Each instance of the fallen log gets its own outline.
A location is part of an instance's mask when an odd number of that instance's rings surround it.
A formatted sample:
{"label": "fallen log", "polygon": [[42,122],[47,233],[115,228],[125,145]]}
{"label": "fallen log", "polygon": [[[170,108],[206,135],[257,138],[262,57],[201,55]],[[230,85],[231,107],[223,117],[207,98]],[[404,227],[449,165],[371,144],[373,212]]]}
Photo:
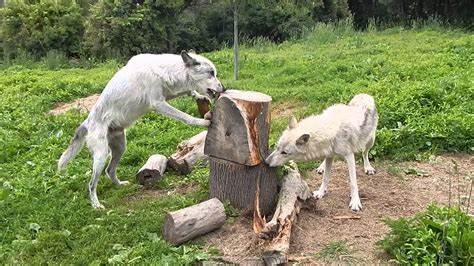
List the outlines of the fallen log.
{"label": "fallen log", "polygon": [[165,156],[158,154],[152,155],[137,173],[136,178],[139,183],[147,188],[152,187],[156,183],[157,183],[165,171],[167,163],[167,159]]}
{"label": "fallen log", "polygon": [[168,212],[165,218],[163,229],[163,238],[174,245],[177,245],[207,233],[220,227],[225,223],[226,217],[224,206],[217,198],[213,198],[204,202],[173,212]]}
{"label": "fallen log", "polygon": [[180,175],[185,175],[191,172],[194,166],[198,161],[207,157],[204,153],[204,147],[207,131],[204,131],[187,140],[182,142],[177,146],[177,151],[169,158],[167,166],[177,171]]}
{"label": "fallen log", "polygon": [[300,211],[302,204],[302,202],[311,197],[311,193],[307,184],[302,178],[295,163],[291,163],[291,168],[288,169],[288,173],[284,178],[276,209],[272,219],[265,225],[259,234],[260,238],[266,239],[268,243],[265,247],[262,255],[267,265],[274,265],[288,262],[287,252],[289,251],[290,238],[292,227],[297,221],[297,216]]}

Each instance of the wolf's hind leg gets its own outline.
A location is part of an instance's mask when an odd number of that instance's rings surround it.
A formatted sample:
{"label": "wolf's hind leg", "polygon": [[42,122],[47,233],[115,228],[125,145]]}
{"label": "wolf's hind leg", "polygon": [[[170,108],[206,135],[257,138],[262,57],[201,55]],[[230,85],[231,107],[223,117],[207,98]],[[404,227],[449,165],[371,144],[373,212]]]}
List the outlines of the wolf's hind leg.
{"label": "wolf's hind leg", "polygon": [[88,136],[87,143],[90,150],[92,154],[93,160],[93,171],[91,180],[89,184],[89,191],[91,203],[94,208],[104,208],[104,206],[99,202],[97,194],[97,185],[100,176],[105,166],[107,160],[108,154],[107,140],[105,134],[102,136],[93,133]]}
{"label": "wolf's hind leg", "polygon": [[352,210],[355,211],[359,211],[362,207],[361,201],[360,200],[357,182],[356,176],[355,161],[354,154],[352,153],[343,157],[345,158],[348,168],[349,172],[350,188],[351,200],[349,205]]}
{"label": "wolf's hind leg", "polygon": [[126,138],[125,133],[123,128],[113,129],[109,128],[107,136],[108,140],[108,144],[111,151],[112,157],[106,170],[106,172],[109,177],[115,185],[126,185],[130,183],[127,181],[121,181],[117,178],[116,174],[116,170],[119,162],[126,148]]}
{"label": "wolf's hind leg", "polygon": [[368,156],[369,151],[372,147],[374,143],[374,138],[372,137],[368,142],[364,151],[363,152],[363,156],[364,170],[365,174],[369,175],[373,175],[377,172],[376,171],[371,165]]}
{"label": "wolf's hind leg", "polygon": [[322,182],[320,187],[317,191],[313,191],[313,197],[318,198],[318,199],[323,197],[327,191],[328,184],[330,175],[331,173],[331,169],[333,161],[333,160],[332,156],[331,158],[327,158],[323,161],[324,165],[324,170]]}

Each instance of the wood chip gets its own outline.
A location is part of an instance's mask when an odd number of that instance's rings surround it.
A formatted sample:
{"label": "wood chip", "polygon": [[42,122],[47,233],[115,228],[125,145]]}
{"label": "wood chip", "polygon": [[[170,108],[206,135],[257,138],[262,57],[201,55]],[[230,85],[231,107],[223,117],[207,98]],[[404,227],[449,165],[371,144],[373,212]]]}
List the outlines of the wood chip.
{"label": "wood chip", "polygon": [[361,216],[355,215],[342,215],[338,216],[334,216],[333,219],[338,220],[356,219],[361,219]]}

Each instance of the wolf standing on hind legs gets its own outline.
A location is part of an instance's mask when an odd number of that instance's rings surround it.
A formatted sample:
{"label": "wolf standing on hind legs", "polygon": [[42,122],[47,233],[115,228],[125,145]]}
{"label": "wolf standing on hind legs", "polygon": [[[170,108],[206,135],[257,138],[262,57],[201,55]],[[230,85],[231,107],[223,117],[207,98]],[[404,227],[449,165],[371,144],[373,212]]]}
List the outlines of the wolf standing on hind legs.
{"label": "wolf standing on hind legs", "polygon": [[198,55],[182,52],[181,55],[163,54],[158,55],[148,54],[143,54],[132,57],[127,64],[116,73],[108,83],[86,119],[77,129],[74,137],[70,145],[62,155],[58,163],[58,170],[62,169],[75,157],[86,141],[93,158],[93,169],[89,189],[91,203],[94,208],[104,208],[97,198],[97,183],[106,163],[110,151],[112,157],[107,168],[106,173],[115,185],[126,185],[129,181],[120,181],[116,175],[116,168],[126,148],[125,130],[144,114],[152,110],[158,113],[183,122],[190,125],[209,126],[211,121],[193,117],[171,106],[167,101],[180,96],[189,95],[196,97],[213,97],[217,93],[226,91],[216,76],[217,72],[213,63],[206,58]]}
{"label": "wolf standing on hind legs", "polygon": [[365,173],[371,175],[375,173],[375,169],[370,164],[368,157],[369,150],[374,144],[378,118],[374,99],[368,94],[357,94],[348,105],[336,104],[324,110],[322,114],[311,116],[298,123],[294,117],[290,118],[289,125],[280,138],[278,142],[276,150],[267,157],[266,162],[272,167],[281,165],[290,160],[301,161],[324,159],[323,163],[318,168],[318,172],[323,172],[322,184],[318,190],[313,192],[313,196],[320,199],[326,194],[334,156],[338,155],[343,156],[348,166],[350,184],[351,200],[349,205],[352,210],[357,211],[362,208],[357,185],[354,153],[363,151],[364,169]]}

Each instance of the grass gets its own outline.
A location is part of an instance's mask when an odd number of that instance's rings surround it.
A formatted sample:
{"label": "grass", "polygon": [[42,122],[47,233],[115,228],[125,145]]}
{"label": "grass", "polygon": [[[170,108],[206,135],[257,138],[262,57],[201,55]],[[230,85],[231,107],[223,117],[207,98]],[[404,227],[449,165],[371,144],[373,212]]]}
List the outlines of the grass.
{"label": "grass", "polygon": [[[91,158],[85,148],[63,173],[56,173],[56,161],[69,142],[75,129],[86,116],[74,110],[58,117],[45,114],[56,102],[65,102],[94,93],[99,93],[120,65],[114,61],[85,68],[64,68],[62,55],[51,54],[47,62],[34,64],[24,58],[25,63],[0,68],[0,261],[10,264],[99,264],[120,262],[141,264],[190,263],[210,256],[216,252],[195,241],[179,247],[171,247],[161,238],[162,222],[166,211],[179,209],[204,200],[207,196],[208,169],[201,167],[184,177],[168,172],[158,185],[159,189],[170,191],[169,195],[160,197],[147,196],[135,183],[134,174],[152,153],[171,155],[178,143],[202,130],[150,113],[138,121],[128,132],[128,148],[118,169],[118,175],[124,180],[129,180],[135,185],[117,188],[104,176],[99,183],[99,197],[107,209],[103,211],[91,209],[86,186],[90,178]],[[473,123],[474,100],[473,83],[474,38],[471,34],[449,29],[429,29],[407,30],[399,28],[361,33],[342,25],[336,27],[321,25],[301,40],[279,44],[269,44],[262,40],[241,49],[240,80],[232,81],[232,52],[229,48],[206,55],[216,63],[219,76],[225,85],[247,90],[260,91],[271,95],[276,109],[291,103],[293,113],[300,118],[319,111],[337,102],[348,102],[355,93],[366,92],[375,96],[380,116],[378,135],[371,157],[377,159],[421,159],[440,152],[474,152]],[[274,144],[287,122],[287,115],[273,118],[270,144]],[[197,109],[191,99],[181,99],[171,104],[197,117]],[[176,189],[191,184],[196,188],[185,194],[178,194]]]}
{"label": "grass", "polygon": [[350,255],[350,251],[348,246],[344,242],[340,241],[336,241],[338,242],[332,242],[327,245],[319,252],[314,255],[318,259],[322,259],[332,261],[337,261],[349,263],[355,263],[354,258]]}

